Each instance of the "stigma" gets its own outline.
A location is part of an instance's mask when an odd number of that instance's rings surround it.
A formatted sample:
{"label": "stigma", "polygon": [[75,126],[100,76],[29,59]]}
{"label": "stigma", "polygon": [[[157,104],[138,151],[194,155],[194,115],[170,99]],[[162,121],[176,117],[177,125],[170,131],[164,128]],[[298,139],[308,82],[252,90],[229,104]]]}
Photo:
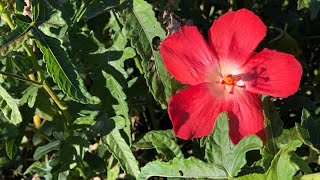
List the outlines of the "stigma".
{"label": "stigma", "polygon": [[239,75],[234,75],[228,74],[230,75],[224,76],[224,77],[221,81],[221,86],[222,84],[225,88],[225,90],[231,94],[233,94],[235,86],[238,87],[246,89],[244,88],[246,87],[244,83],[241,79],[241,76]]}

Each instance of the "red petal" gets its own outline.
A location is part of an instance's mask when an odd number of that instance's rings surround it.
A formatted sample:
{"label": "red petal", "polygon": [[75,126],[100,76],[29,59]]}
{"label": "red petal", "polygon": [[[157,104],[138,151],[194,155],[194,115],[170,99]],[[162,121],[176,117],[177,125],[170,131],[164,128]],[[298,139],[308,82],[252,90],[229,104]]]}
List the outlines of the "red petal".
{"label": "red petal", "polygon": [[264,49],[260,52],[252,57],[242,68],[240,68],[242,80],[243,80],[246,86],[246,90],[258,94],[263,94],[278,97],[287,97],[293,94],[298,90],[302,73],[302,69],[301,65],[295,58],[295,57],[289,54],[279,52],[275,50]]}
{"label": "red petal", "polygon": [[194,85],[202,83],[207,81],[208,77],[219,77],[216,75],[212,75],[212,72],[219,72],[212,68],[218,68],[216,59],[212,51],[203,37],[195,26],[185,26],[180,29],[180,31],[173,34],[163,41],[160,46],[160,52],[163,58],[165,66],[171,75],[184,84]]}
{"label": "red petal", "polygon": [[260,100],[257,95],[247,92],[242,89],[235,89],[234,95],[226,92],[221,84],[217,83],[204,83],[187,88],[170,97],[168,111],[173,124],[173,128],[175,133],[178,137],[186,140],[192,138],[198,138],[209,135],[212,131],[215,120],[220,113],[224,111],[228,113],[230,125],[230,136],[233,143],[235,144],[245,136],[252,134],[258,134],[264,141],[265,139],[264,124],[262,110],[262,105]]}
{"label": "red petal", "polygon": [[224,106],[224,111],[228,112],[230,131],[230,137],[233,143],[236,144],[244,137],[248,135],[255,134],[259,136],[262,140],[266,141],[266,136],[264,128],[264,122],[262,109],[262,105],[261,101],[256,94],[244,91],[241,88],[240,92],[235,92],[234,97],[226,99]]}
{"label": "red petal", "polygon": [[[242,9],[235,12],[229,12],[215,20],[209,32],[210,45],[216,54],[220,62],[221,68],[224,68],[237,65],[240,66],[248,59],[249,59],[259,43],[265,37],[266,33],[266,28],[262,21],[253,13],[245,9]],[[222,69],[222,73],[227,70]],[[226,63],[226,65],[222,64]]]}
{"label": "red petal", "polygon": [[216,88],[209,83],[203,83],[198,85],[190,87],[181,91],[176,94],[172,95],[169,101],[168,108],[168,112],[173,124],[173,128],[176,135],[180,138],[186,140],[192,138],[198,138],[209,135],[212,131],[213,126],[216,118],[222,110],[221,107],[222,107],[223,89]]}

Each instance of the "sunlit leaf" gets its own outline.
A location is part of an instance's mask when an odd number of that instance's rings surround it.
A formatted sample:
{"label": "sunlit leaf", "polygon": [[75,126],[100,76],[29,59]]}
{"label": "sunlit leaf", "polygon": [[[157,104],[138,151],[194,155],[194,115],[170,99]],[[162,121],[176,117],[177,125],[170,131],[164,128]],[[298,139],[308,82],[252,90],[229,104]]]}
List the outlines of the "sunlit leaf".
{"label": "sunlit leaf", "polygon": [[299,169],[299,165],[298,167],[291,159],[292,158],[292,154],[296,149],[302,145],[302,142],[299,140],[294,140],[296,141],[292,141],[284,146],[285,147],[281,148],[274,158],[271,163],[271,165],[268,170],[265,174],[251,174],[237,178],[234,179],[237,180],[247,180],[251,179],[258,180],[272,180],[276,179],[287,180],[291,180],[292,178]]}
{"label": "sunlit leaf", "polygon": [[22,122],[22,117],[19,110],[18,106],[15,101],[1,85],[0,86],[0,108],[3,114],[6,118],[9,123],[16,125]]}
{"label": "sunlit leaf", "polygon": [[226,113],[221,113],[217,118],[215,124],[214,129],[212,134],[206,138],[205,149],[205,156],[208,162],[216,165],[223,169],[227,172],[230,177],[235,177],[239,173],[241,169],[246,163],[246,152],[252,150],[256,150],[261,148],[263,144],[261,140],[258,136],[254,135],[247,136],[244,138],[235,146],[232,145],[230,140],[229,133],[228,117]]}
{"label": "sunlit leaf", "polygon": [[43,35],[42,33],[38,32],[39,39],[37,40],[37,44],[43,53],[43,58],[46,63],[48,71],[51,75],[56,83],[57,83],[64,93],[74,100],[86,104],[96,104],[100,102],[98,98],[91,95],[85,88],[84,83],[82,79],[71,62],[66,52],[63,48],[59,39],[57,39]]}
{"label": "sunlit leaf", "polygon": [[120,103],[112,106],[115,111],[115,114],[118,116],[123,116],[126,121],[125,120],[126,124],[125,129],[124,129],[128,136],[129,141],[131,144],[131,120],[129,116],[129,110],[128,105],[126,101],[126,95],[123,91],[123,89],[122,87],[111,74],[105,73],[107,72],[102,71],[102,73],[104,77],[106,80],[106,87],[110,92],[113,98],[114,98]]}
{"label": "sunlit leaf", "polygon": [[154,18],[155,14],[152,9],[152,6],[143,0],[134,0],[123,3],[122,9],[119,10],[119,14],[120,20],[123,25],[123,31],[125,36],[130,39],[131,44],[136,50],[142,59],[142,66],[149,90],[150,90],[156,100],[158,100],[163,107],[166,107],[167,101],[169,97],[173,92],[172,81],[171,83],[172,78],[169,73],[165,70],[161,56],[157,51],[155,47],[155,43],[159,43],[159,41],[165,39],[165,32],[155,17]]}
{"label": "sunlit leaf", "polygon": [[141,169],[141,172],[138,179],[144,180],[149,178],[153,176],[167,177],[174,178],[206,178],[227,179],[228,177],[227,172],[222,168],[213,164],[206,163],[197,159],[193,157],[186,159],[174,159],[168,162],[154,161],[149,163]]}
{"label": "sunlit leaf", "polygon": [[320,173],[315,173],[311,174],[305,175],[300,178],[300,180],[313,180],[320,179]]}
{"label": "sunlit leaf", "polygon": [[30,86],[30,87],[26,89],[23,93],[23,95],[19,102],[20,107],[21,106],[25,104],[26,103],[28,103],[28,105],[31,109],[34,106],[38,92],[38,90],[39,88],[35,86]]}
{"label": "sunlit leaf", "polygon": [[133,145],[135,147],[142,149],[148,149],[155,148],[158,152],[159,153],[165,155],[166,159],[169,160],[174,158],[183,159],[184,157],[180,148],[176,142],[165,134],[167,134],[166,131],[152,131],[147,133],[142,137],[142,138],[136,141]]}
{"label": "sunlit leaf", "polygon": [[298,0],[297,3],[297,10],[301,10],[301,9],[309,7],[311,0]]}
{"label": "sunlit leaf", "polygon": [[122,168],[126,173],[128,178],[138,177],[138,176],[140,172],[137,161],[132,152],[130,148],[123,138],[122,139],[121,135],[117,129],[116,129],[107,135],[102,138],[103,142],[108,148],[108,149],[119,162]]}
{"label": "sunlit leaf", "polygon": [[52,37],[57,37],[62,38],[66,35],[67,27],[68,29],[67,23],[62,16],[62,12],[60,11],[55,11],[55,12],[51,14],[48,18],[48,20],[39,25],[38,28],[46,35]]}

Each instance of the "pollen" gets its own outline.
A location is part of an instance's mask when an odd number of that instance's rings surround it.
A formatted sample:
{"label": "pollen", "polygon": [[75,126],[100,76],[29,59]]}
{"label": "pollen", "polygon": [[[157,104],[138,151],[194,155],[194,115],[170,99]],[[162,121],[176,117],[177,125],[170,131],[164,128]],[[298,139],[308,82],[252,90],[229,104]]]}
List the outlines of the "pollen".
{"label": "pollen", "polygon": [[223,80],[224,83],[228,85],[234,85],[237,80],[236,77],[238,76],[232,75],[227,75],[229,76],[225,76]]}
{"label": "pollen", "polygon": [[225,76],[221,82],[221,84],[225,86],[225,90],[229,92],[231,94],[233,94],[235,85],[237,87],[244,88],[245,90],[245,85],[243,81],[241,80],[241,76],[239,75],[228,75],[226,76]]}

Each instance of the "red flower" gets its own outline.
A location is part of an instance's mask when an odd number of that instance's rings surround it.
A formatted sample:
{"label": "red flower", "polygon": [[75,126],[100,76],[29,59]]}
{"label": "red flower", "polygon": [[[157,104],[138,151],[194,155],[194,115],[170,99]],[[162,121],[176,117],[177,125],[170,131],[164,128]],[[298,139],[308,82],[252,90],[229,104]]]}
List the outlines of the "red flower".
{"label": "red flower", "polygon": [[241,139],[245,136],[252,134],[257,134],[265,141],[264,122],[262,108],[262,104],[257,94],[263,94],[278,97],[287,97],[295,93],[298,89],[302,72],[302,68],[299,62],[291,55],[279,52],[274,50],[264,49],[260,52],[256,54],[253,53],[259,43],[266,35],[266,28],[262,21],[258,17],[248,10],[243,9],[238,11],[226,13],[215,21],[209,31],[209,46],[206,42],[198,30],[195,26],[183,26],[180,31],[173,34],[161,43],[160,50],[166,67],[172,76],[184,84],[191,86],[171,96],[168,106],[168,112],[173,124],[173,128],[176,135],[182,139],[197,138],[209,135],[212,131],[215,120],[222,111],[227,112],[229,117],[230,131],[231,140],[236,144]]}

